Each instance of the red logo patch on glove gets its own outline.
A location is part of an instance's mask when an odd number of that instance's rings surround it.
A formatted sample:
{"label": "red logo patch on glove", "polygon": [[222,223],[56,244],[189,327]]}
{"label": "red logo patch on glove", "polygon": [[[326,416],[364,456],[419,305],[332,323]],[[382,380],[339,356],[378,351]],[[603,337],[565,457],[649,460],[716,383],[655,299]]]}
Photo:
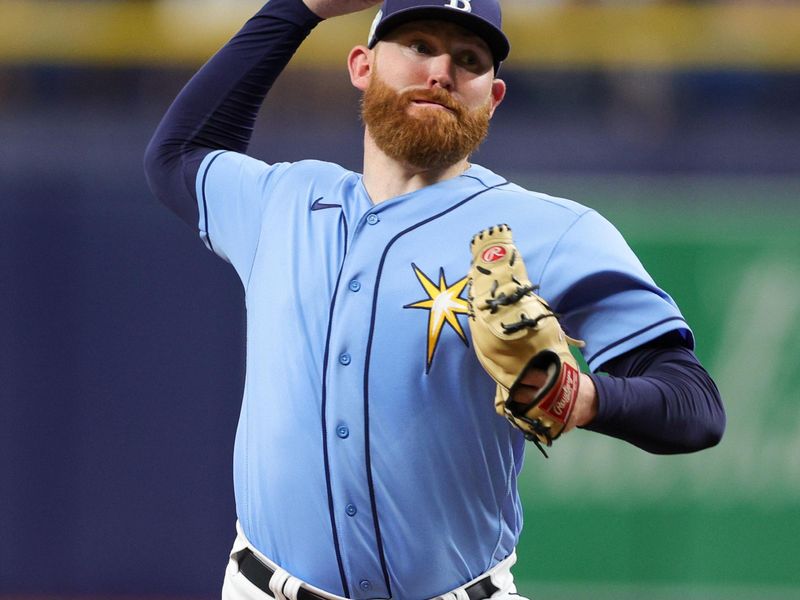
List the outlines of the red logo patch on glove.
{"label": "red logo patch on glove", "polygon": [[495,245],[484,250],[480,258],[485,262],[492,263],[502,259],[507,254],[507,250],[503,246]]}

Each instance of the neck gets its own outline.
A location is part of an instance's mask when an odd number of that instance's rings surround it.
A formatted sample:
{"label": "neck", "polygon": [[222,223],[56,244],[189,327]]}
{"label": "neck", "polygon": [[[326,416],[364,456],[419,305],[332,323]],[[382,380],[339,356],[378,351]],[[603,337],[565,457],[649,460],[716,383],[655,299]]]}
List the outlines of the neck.
{"label": "neck", "polygon": [[416,191],[430,185],[456,177],[469,168],[469,164],[466,157],[454,164],[443,168],[429,169],[417,167],[396,160],[390,157],[377,147],[367,131],[365,133],[364,150],[363,183],[373,203],[377,204],[391,198]]}

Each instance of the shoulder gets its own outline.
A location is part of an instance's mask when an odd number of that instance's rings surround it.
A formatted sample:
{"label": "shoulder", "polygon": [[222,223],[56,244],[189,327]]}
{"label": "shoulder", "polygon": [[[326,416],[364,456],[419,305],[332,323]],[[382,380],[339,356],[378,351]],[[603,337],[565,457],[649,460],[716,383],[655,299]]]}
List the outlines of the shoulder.
{"label": "shoulder", "polygon": [[216,189],[220,193],[226,196],[232,193],[265,198],[273,196],[277,193],[284,199],[301,196],[321,190],[326,193],[354,188],[360,179],[359,175],[335,163],[316,160],[271,163],[240,153],[229,151],[216,151],[206,156],[200,168],[197,179],[198,197],[203,196]]}
{"label": "shoulder", "polygon": [[[561,256],[569,256],[571,260],[578,260],[583,264],[599,264],[604,260],[624,260],[631,263],[635,261],[625,240],[615,225],[592,208],[574,200],[538,191],[533,191],[496,176],[495,184],[486,186],[487,190],[478,197],[473,211],[479,215],[493,215],[495,224],[505,223],[511,227],[526,259],[530,258],[531,264],[538,264],[536,258],[542,258],[540,266],[543,271],[549,263]],[[491,172],[483,169],[483,178],[488,180]]]}
{"label": "shoulder", "polygon": [[297,192],[346,194],[357,185],[361,178],[360,175],[335,163],[309,159],[290,163],[281,163],[280,174],[276,179],[275,186],[279,188],[283,188]]}
{"label": "shoulder", "polygon": [[542,192],[529,190],[509,180],[491,187],[478,198],[479,209],[489,214],[506,215],[517,224],[518,228],[533,229],[541,234],[546,231],[549,237],[556,239],[577,225],[591,223],[595,226],[604,226],[608,223],[595,210],[576,201]]}
{"label": "shoulder", "polygon": [[483,194],[488,202],[501,202],[517,207],[521,210],[528,211],[535,209],[548,211],[559,214],[568,219],[576,219],[594,210],[573,200],[527,189],[479,165],[473,165],[464,175],[480,181],[487,189],[487,193]]}
{"label": "shoulder", "polygon": [[565,219],[575,220],[591,213],[596,213],[593,209],[573,200],[561,197],[555,196],[545,193],[526,189],[514,183],[510,183],[502,189],[515,201],[522,203],[529,209],[533,207],[541,211],[546,211],[561,215]]}
{"label": "shoulder", "polygon": [[257,158],[244,154],[231,151],[221,150],[209,153],[203,160],[200,170],[234,168],[242,172],[256,173],[285,176],[294,178],[303,177],[338,179],[356,174],[335,163],[317,160],[303,160],[295,162],[285,162],[269,163]]}
{"label": "shoulder", "polygon": [[312,159],[308,159],[290,163],[283,163],[291,174],[297,176],[309,176],[338,178],[353,175],[353,172],[335,163]]}

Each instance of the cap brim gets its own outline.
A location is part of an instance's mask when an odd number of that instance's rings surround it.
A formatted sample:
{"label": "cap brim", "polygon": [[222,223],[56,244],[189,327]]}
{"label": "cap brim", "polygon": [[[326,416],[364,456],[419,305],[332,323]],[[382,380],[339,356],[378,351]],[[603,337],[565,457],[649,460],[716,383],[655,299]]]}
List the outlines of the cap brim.
{"label": "cap brim", "polygon": [[496,66],[508,57],[510,45],[505,35],[491,23],[477,15],[446,7],[411,7],[396,12],[382,20],[375,30],[373,38],[370,42],[370,47],[394,29],[406,23],[421,20],[442,20],[452,22],[463,27],[481,37],[487,44],[493,56]]}

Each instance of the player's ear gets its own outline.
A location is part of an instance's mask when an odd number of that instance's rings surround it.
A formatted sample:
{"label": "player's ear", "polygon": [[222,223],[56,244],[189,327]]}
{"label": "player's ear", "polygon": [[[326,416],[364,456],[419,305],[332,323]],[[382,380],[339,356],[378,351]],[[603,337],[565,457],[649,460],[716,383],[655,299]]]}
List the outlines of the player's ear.
{"label": "player's ear", "polygon": [[366,90],[369,84],[370,77],[373,70],[373,63],[375,52],[366,47],[361,45],[353,48],[348,55],[348,66],[351,82],[356,88],[362,91]]}
{"label": "player's ear", "polygon": [[490,115],[491,117],[493,115],[495,110],[504,99],[506,92],[506,85],[504,81],[496,78],[492,84],[490,106],[491,104]]}

